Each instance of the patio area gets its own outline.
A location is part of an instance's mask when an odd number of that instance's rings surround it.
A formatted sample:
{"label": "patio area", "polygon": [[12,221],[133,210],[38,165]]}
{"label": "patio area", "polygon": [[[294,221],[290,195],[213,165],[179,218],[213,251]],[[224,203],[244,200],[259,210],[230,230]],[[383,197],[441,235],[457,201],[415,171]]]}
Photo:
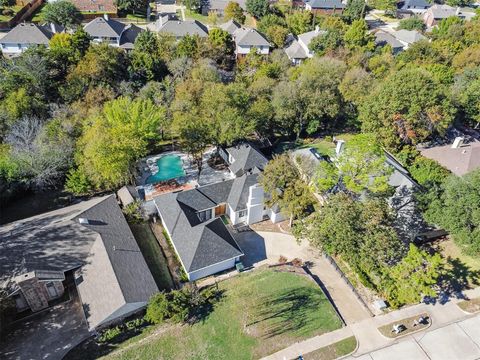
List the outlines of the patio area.
{"label": "patio area", "polygon": [[[196,187],[231,179],[234,177],[225,166],[225,169],[214,168],[209,165],[209,159],[215,155],[216,149],[212,146],[203,154],[202,170],[199,176],[197,167],[189,155],[179,151],[171,151],[151,156],[141,160],[138,164],[139,175],[136,180],[137,186],[137,191],[145,193],[145,200],[150,200],[159,195],[170,192],[192,189]],[[178,157],[181,161],[180,164],[172,164],[173,161],[162,163],[158,161],[167,157],[172,158]],[[182,169],[170,169],[170,166],[178,166],[180,165]],[[161,180],[157,182],[151,177],[155,177]],[[162,172],[168,171],[168,174],[162,174]]]}

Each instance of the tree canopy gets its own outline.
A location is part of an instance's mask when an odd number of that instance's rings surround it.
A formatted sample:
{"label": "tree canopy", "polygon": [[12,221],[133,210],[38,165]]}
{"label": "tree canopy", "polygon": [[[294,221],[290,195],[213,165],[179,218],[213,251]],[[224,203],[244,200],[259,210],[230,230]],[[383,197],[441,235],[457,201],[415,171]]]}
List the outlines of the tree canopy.
{"label": "tree canopy", "polygon": [[67,0],[60,0],[52,2],[48,2],[43,10],[43,20],[50,23],[58,24],[67,28],[73,28],[77,26],[81,21],[83,17],[80,12],[73,3]]}

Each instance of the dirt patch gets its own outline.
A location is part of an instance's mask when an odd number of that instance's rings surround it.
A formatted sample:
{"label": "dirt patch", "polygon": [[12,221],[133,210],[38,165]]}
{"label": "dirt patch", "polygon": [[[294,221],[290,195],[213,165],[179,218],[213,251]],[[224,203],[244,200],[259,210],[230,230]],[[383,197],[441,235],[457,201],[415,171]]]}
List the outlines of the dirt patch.
{"label": "dirt patch", "polygon": [[458,303],[457,302],[457,306],[458,306],[464,311],[471,314],[475,313],[480,312],[480,298],[473,298],[475,299],[465,300]]}
{"label": "dirt patch", "polygon": [[216,155],[212,155],[207,161],[207,163],[212,169],[220,171],[224,171],[228,169],[228,166],[222,158],[217,154]]}
{"label": "dirt patch", "polygon": [[287,220],[282,221],[275,224],[273,223],[269,220],[265,220],[263,221],[258,223],[252,224],[250,226],[254,231],[275,232],[282,233],[291,234],[291,229],[289,225],[289,221]]}

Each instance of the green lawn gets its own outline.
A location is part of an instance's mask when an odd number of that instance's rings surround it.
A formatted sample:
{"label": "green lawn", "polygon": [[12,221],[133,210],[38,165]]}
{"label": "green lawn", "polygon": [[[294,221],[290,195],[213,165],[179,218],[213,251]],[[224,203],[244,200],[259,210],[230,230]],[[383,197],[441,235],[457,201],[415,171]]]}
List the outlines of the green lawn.
{"label": "green lawn", "polygon": [[135,237],[147,264],[160,290],[167,290],[173,288],[173,283],[167,264],[167,262],[155,237],[147,223],[143,223],[141,224],[130,224],[130,227]]}
{"label": "green lawn", "polygon": [[219,283],[219,288],[224,291],[224,297],[211,314],[204,320],[196,324],[173,327],[158,335],[147,339],[140,343],[131,345],[137,339],[130,339],[128,348],[116,354],[112,353],[108,358],[117,359],[221,359],[229,358],[233,360],[259,358],[280,350],[298,341],[340,328],[341,322],[331,305],[319,288],[313,281],[305,276],[284,272],[278,272],[265,268],[240,275]]}
{"label": "green lawn", "polygon": [[330,345],[319,349],[315,351],[308,353],[303,356],[305,360],[333,360],[351,353],[356,349],[357,343],[356,338],[353,336]]}
{"label": "green lawn", "polygon": [[[335,145],[332,141],[331,137],[326,138],[320,138],[309,141],[309,139],[302,139],[297,142],[291,141],[283,142],[277,145],[275,149],[275,153],[280,153],[289,150],[308,148],[315,148],[320,154],[329,156],[334,155]],[[347,133],[335,135],[337,140],[343,140],[347,142],[354,136],[354,134]]]}
{"label": "green lawn", "polygon": [[[12,5],[14,6],[1,7],[0,5],[0,22],[8,21],[15,16],[16,13],[24,7],[20,5]],[[13,11],[13,15],[3,15],[3,11],[7,9],[11,9]]]}
{"label": "green lawn", "polygon": [[[197,13],[187,9],[185,9],[185,14],[186,20],[197,20],[205,24],[210,24],[211,26],[211,22],[208,16],[203,15],[199,13]],[[177,14],[177,15],[181,20],[181,13],[178,9]],[[221,20],[220,17],[219,20]]]}

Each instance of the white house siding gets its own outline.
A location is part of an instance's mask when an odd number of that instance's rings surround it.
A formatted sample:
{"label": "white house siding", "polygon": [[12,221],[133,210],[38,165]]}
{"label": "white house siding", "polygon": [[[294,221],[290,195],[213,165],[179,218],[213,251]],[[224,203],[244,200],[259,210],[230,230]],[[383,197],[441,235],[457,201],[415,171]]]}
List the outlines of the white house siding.
{"label": "white house siding", "polygon": [[269,47],[267,46],[262,46],[258,47],[252,46],[237,46],[237,55],[246,55],[250,53],[251,51],[251,49],[255,48],[259,54],[264,55],[268,55],[269,53]]}
{"label": "white house siding", "polygon": [[239,215],[238,212],[233,211],[229,203],[227,209],[227,214],[229,217],[232,224],[235,225],[239,223],[240,221],[238,215]]}
{"label": "white house siding", "polygon": [[194,271],[187,274],[190,281],[194,281],[198,279],[206,277],[235,267],[235,263],[239,260],[239,256],[216,264],[214,264],[205,268]]}
{"label": "white house siding", "polygon": [[264,197],[264,192],[262,187],[259,184],[249,187],[249,198],[247,204],[247,218],[246,220],[247,224],[253,224],[262,221],[263,217],[263,211],[264,203],[263,205]]}
{"label": "white house siding", "polygon": [[20,54],[24,51],[29,47],[32,45],[22,44],[1,44],[2,53],[10,55]]}
{"label": "white house siding", "polygon": [[277,223],[281,221],[285,220],[285,219],[282,213],[278,212],[279,213],[276,213],[271,209],[268,210],[268,215],[272,223]]}

